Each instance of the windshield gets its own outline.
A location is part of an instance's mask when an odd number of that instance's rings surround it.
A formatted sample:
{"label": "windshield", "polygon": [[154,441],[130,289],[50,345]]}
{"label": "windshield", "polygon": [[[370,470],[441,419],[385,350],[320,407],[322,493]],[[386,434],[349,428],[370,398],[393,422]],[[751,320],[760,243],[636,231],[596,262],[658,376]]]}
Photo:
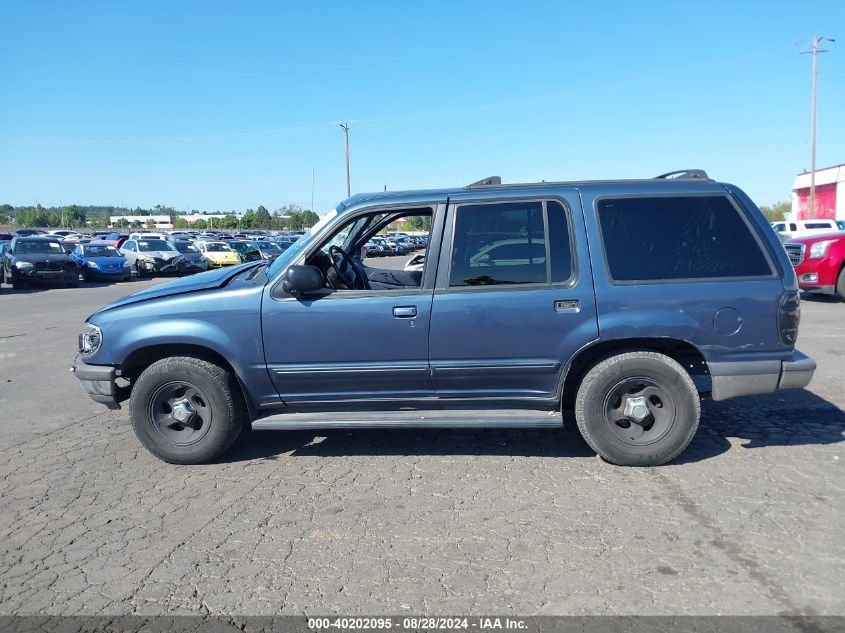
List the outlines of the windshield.
{"label": "windshield", "polygon": [[205,249],[208,252],[231,252],[232,250],[228,245],[221,243],[207,243]]}
{"label": "windshield", "polygon": [[59,242],[49,241],[24,241],[17,243],[16,247],[15,254],[52,254],[57,255],[66,253]]}
{"label": "windshield", "polygon": [[91,246],[84,246],[83,249],[84,255],[90,257],[121,257],[121,255],[114,246],[106,245],[93,245]]}
{"label": "windshield", "polygon": [[254,242],[253,245],[254,247],[259,248],[263,250],[275,250],[279,251],[283,250],[276,244],[271,242],[265,242]]}
{"label": "windshield", "polygon": [[333,209],[327,213],[312,227],[297,239],[293,243],[290,247],[277,257],[270,267],[267,274],[269,278],[273,277],[291,261],[296,258],[299,253],[304,250],[314,237],[320,234],[325,227],[337,214],[337,210]]}
{"label": "windshield", "polygon": [[196,247],[189,243],[185,242],[175,242],[174,245],[177,251],[181,253],[195,253],[199,252]]}
{"label": "windshield", "polygon": [[155,239],[155,240],[138,241],[138,250],[142,252],[167,251],[172,251],[173,247],[164,241]]}

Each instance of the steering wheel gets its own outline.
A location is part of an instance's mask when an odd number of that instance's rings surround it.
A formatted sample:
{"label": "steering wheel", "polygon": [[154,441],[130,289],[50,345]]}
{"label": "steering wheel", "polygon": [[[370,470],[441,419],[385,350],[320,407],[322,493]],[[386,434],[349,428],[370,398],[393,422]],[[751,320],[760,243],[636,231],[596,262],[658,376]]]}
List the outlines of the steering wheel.
{"label": "steering wheel", "polygon": [[332,245],[329,249],[328,253],[333,268],[339,279],[348,289],[363,290],[369,290],[370,288],[367,277],[361,270],[355,261],[340,246]]}

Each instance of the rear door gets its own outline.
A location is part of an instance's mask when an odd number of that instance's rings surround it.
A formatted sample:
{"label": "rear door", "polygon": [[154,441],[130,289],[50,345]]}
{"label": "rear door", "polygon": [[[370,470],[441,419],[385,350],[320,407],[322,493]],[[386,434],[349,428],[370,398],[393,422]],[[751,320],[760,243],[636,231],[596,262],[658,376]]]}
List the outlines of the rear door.
{"label": "rear door", "polygon": [[525,190],[463,192],[450,198],[433,302],[430,341],[430,362],[436,396],[446,398],[547,400],[556,397],[566,362],[577,350],[598,337],[595,303],[583,217],[577,189],[567,189],[533,195]]}

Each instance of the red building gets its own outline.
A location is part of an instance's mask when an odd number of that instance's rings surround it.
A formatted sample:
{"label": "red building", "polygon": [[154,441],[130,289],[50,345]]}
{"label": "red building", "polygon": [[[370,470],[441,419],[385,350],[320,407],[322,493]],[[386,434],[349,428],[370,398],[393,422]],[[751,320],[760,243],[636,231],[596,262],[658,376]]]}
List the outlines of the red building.
{"label": "red building", "polygon": [[[816,170],[815,178],[816,218],[845,220],[845,163],[838,165]],[[792,211],[790,220],[801,220],[810,219],[810,172],[797,174],[792,190]]]}

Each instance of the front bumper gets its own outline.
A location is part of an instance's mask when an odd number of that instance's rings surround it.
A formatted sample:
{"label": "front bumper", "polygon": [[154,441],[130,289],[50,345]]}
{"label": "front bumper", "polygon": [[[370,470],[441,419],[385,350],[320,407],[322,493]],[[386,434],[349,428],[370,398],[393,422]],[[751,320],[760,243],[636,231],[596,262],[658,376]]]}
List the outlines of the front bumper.
{"label": "front bumper", "polygon": [[120,403],[123,399],[121,389],[116,383],[117,372],[116,368],[110,366],[90,365],[77,358],[71,370],[80,382],[81,389],[93,400],[105,405],[110,409],[120,409]]}
{"label": "front bumper", "polygon": [[180,272],[184,267],[184,260],[171,260],[162,262],[146,260],[139,260],[137,265],[142,269],[148,273],[152,273],[175,274]]}
{"label": "front bumper", "polygon": [[764,361],[748,361],[717,363],[708,363],[712,379],[712,400],[723,400],[740,396],[772,393],[780,389],[804,388],[811,382],[816,366],[815,361],[797,350],[794,350],[791,360],[786,361],[770,360]]}
{"label": "front bumper", "polygon": [[16,268],[12,270],[12,278],[22,281],[32,283],[49,283],[64,282],[69,279],[73,279],[76,271],[71,269],[52,270],[18,269]]}

